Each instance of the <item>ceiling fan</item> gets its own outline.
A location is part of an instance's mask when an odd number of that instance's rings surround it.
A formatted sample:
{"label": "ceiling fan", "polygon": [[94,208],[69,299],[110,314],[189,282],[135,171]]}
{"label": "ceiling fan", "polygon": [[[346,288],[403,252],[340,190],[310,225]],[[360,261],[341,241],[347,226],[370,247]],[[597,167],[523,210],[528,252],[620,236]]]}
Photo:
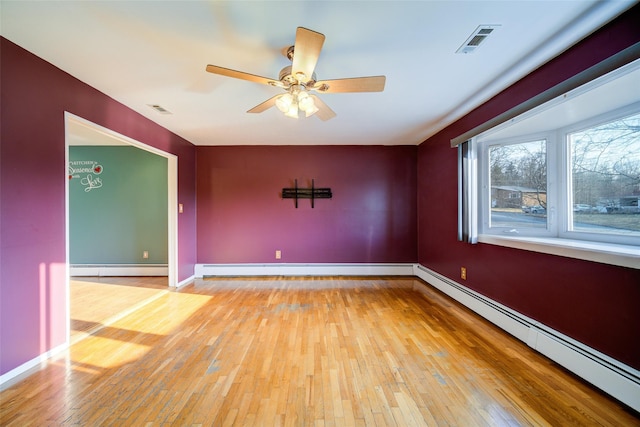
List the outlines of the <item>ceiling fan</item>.
{"label": "ceiling fan", "polygon": [[216,74],[273,86],[284,89],[286,93],[277,95],[250,109],[247,113],[260,113],[275,106],[289,117],[297,118],[300,112],[304,112],[306,117],[314,115],[325,121],[335,117],[336,113],[329,108],[322,100],[313,93],[379,92],[384,90],[386,76],[376,76],[338,79],[330,80],[317,80],[314,70],[325,39],[323,34],[301,27],[297,27],[295,44],[287,49],[287,56],[293,63],[280,71],[278,80],[208,64],[205,71]]}

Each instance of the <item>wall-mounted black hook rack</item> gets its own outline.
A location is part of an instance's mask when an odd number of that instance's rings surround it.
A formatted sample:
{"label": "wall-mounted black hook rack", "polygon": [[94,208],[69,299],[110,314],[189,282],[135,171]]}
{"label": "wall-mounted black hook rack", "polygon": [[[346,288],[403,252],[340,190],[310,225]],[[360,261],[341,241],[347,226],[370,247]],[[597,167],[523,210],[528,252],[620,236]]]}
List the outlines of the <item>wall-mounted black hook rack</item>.
{"label": "wall-mounted black hook rack", "polygon": [[300,198],[311,199],[311,207],[314,208],[314,203],[315,199],[332,199],[332,193],[330,188],[315,188],[314,181],[312,178],[312,184],[311,188],[298,188],[297,179],[295,179],[295,188],[282,188],[282,198],[291,198],[295,199],[295,207],[298,208],[298,199]]}

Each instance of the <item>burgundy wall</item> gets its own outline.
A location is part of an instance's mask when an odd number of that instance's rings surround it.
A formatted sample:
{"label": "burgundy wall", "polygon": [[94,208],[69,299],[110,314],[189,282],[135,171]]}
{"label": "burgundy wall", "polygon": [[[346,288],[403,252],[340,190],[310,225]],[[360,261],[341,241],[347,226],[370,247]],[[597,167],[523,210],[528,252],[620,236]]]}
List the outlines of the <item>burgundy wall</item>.
{"label": "burgundy wall", "polygon": [[[198,263],[361,263],[416,262],[416,146],[268,146],[238,146],[234,147],[197,147],[197,211]],[[313,178],[317,187],[331,187],[333,199],[316,200],[312,210],[310,200],[300,200],[296,210],[293,199],[281,199],[282,188],[293,187],[296,177],[300,187],[310,187]],[[282,250],[282,260],[275,260],[275,250]]]}
{"label": "burgundy wall", "polygon": [[[421,145],[417,147],[196,147],[8,41],[0,37],[0,120],[0,375],[65,342],[66,291],[65,287],[64,110],[147,144],[179,156],[179,202],[184,204],[185,213],[179,216],[179,280],[191,276],[194,263],[287,262],[418,262],[457,281],[460,265],[468,268],[467,286],[575,338],[640,370],[640,310],[640,271],[489,245],[466,245],[456,241],[457,192],[456,151],[448,147],[450,139],[639,40],[640,6],[634,7],[629,13]],[[315,177],[317,186],[333,188],[334,199],[317,201],[315,210],[303,199],[295,210],[292,200],[281,200],[280,189],[293,185],[294,177],[305,187]],[[275,249],[283,250],[283,260],[274,260]]]}
{"label": "burgundy wall", "polygon": [[1,70],[0,223],[0,374],[4,374],[66,341],[65,212],[65,182],[67,175],[65,163],[65,135],[64,112],[69,112],[144,143],[179,156],[179,201],[185,205],[185,213],[179,216],[179,279],[191,277],[195,260],[195,149],[193,145],[5,39],[0,37]]}
{"label": "burgundy wall", "polygon": [[450,140],[489,119],[631,45],[640,41],[640,7],[636,6],[629,12],[560,56],[419,146],[418,163],[418,193],[419,263],[452,279],[460,282],[460,266],[466,266],[468,277],[464,285],[582,342],[635,368],[640,369],[640,270],[619,267],[484,244],[471,245],[457,242],[457,150],[448,147]]}

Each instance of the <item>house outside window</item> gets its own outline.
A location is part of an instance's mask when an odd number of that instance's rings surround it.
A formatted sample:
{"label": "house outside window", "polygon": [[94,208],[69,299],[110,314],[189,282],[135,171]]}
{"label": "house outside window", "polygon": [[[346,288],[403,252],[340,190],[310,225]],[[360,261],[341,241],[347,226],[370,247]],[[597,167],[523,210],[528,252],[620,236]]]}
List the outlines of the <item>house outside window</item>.
{"label": "house outside window", "polygon": [[532,141],[519,142],[507,141],[482,144],[480,160],[484,173],[480,180],[484,193],[480,199],[482,205],[486,207],[487,189],[490,189],[491,208],[489,213],[483,211],[483,230],[502,231],[505,227],[510,229],[517,228],[547,229],[546,209],[547,203],[547,179],[546,138]]}
{"label": "house outside window", "polygon": [[473,137],[464,144],[468,152],[459,151],[462,171],[460,183],[461,206],[470,208],[469,214],[460,217],[462,236],[469,230],[466,241],[495,244],[621,265],[638,267],[640,252],[640,94],[640,59],[523,113]]}

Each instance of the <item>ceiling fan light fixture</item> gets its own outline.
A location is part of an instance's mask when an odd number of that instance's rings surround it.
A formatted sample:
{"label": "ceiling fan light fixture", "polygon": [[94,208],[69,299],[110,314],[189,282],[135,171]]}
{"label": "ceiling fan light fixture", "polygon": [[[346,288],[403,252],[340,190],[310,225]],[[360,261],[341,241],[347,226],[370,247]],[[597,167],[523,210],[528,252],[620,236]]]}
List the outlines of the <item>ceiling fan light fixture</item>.
{"label": "ceiling fan light fixture", "polygon": [[[303,111],[307,117],[316,114],[323,122],[337,116],[320,98],[310,94],[311,90],[326,93],[369,92],[379,92],[383,90],[385,85],[385,76],[376,76],[336,79],[319,82],[314,71],[325,39],[323,34],[299,26],[296,31],[295,44],[287,49],[286,55],[292,64],[281,69],[278,80],[231,69],[210,64],[206,66],[206,71],[211,73],[281,88],[287,93],[276,95],[250,109],[247,113],[261,113],[275,105],[285,116],[298,118],[299,111]],[[480,36],[485,36],[493,30],[484,28]]]}
{"label": "ceiling fan light fixture", "polygon": [[293,103],[293,96],[289,93],[285,93],[277,98],[275,103],[277,107],[281,112],[286,113],[290,110],[291,106]]}
{"label": "ceiling fan light fixture", "polygon": [[319,111],[315,104],[313,97],[310,96],[303,86],[299,85],[293,85],[288,90],[288,92],[279,96],[275,100],[276,107],[288,117],[295,118],[299,118],[299,111],[305,112],[305,116],[309,117]]}
{"label": "ceiling fan light fixture", "polygon": [[319,111],[318,107],[315,106],[315,104],[312,104],[311,107],[310,107],[303,111],[305,111],[305,116],[308,117],[312,116],[314,114]]}
{"label": "ceiling fan light fixture", "polygon": [[294,102],[295,103],[292,103],[288,111],[286,113],[285,111],[285,116],[292,118],[298,118],[298,104]]}
{"label": "ceiling fan light fixture", "polygon": [[301,92],[298,96],[298,103],[300,110],[307,112],[308,110],[312,110],[315,106],[314,99],[309,96],[307,92]]}

